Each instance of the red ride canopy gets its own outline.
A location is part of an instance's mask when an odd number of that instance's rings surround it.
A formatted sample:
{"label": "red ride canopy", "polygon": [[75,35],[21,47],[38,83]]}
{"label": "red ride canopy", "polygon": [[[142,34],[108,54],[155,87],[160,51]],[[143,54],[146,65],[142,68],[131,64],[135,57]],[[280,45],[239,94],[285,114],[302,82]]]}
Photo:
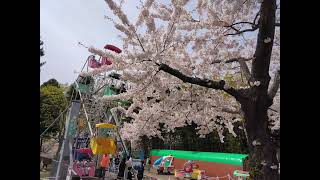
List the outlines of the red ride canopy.
{"label": "red ride canopy", "polygon": [[115,52],[118,53],[118,54],[122,52],[121,49],[118,48],[118,47],[111,45],[107,44],[104,48]]}

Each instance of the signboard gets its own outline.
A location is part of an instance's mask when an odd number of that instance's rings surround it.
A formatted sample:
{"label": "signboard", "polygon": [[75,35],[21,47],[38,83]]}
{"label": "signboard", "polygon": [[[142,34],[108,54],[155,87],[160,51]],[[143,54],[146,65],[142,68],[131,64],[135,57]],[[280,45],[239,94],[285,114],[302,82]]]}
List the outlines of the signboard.
{"label": "signboard", "polygon": [[78,142],[77,143],[76,147],[79,148],[84,148],[88,147],[88,146],[90,142],[90,138],[86,137],[81,137],[83,138],[74,138],[74,142]]}

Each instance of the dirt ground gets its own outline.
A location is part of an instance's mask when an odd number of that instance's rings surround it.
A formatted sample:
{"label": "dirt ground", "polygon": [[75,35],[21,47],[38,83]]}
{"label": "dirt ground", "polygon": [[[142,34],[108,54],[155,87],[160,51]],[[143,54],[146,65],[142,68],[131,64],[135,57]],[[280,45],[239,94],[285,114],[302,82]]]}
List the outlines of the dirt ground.
{"label": "dirt ground", "polygon": [[48,167],[45,171],[44,169],[40,170],[40,179],[44,179],[48,177],[49,177],[50,172],[51,168],[51,165],[48,165]]}
{"label": "dirt ground", "polygon": [[[157,179],[158,180],[174,180],[175,179],[174,175],[158,175],[154,173],[151,173],[145,172],[145,175],[148,177],[152,177]],[[145,179],[149,179],[151,178],[147,178]]]}
{"label": "dirt ground", "polygon": [[151,169],[149,173],[147,170],[146,170],[144,174],[145,175],[149,178],[146,179],[150,179],[150,177],[155,178],[158,180],[173,180],[175,179],[174,175],[158,175],[156,170],[152,168]]}
{"label": "dirt ground", "polygon": [[[155,180],[173,180],[175,179],[174,175],[158,175],[155,170],[149,172],[147,171],[144,172],[145,177],[144,180],[152,180],[150,179]],[[106,179],[104,180],[112,180],[116,178],[116,175],[112,173],[106,173]]]}
{"label": "dirt ground", "polygon": [[[151,180],[152,177],[152,180],[173,180],[175,179],[174,175],[158,175],[156,171],[157,170],[151,169],[151,171],[149,172],[146,170],[144,174],[146,177],[143,179],[147,180]],[[40,173],[40,179],[44,180],[49,176],[50,168],[51,170],[51,165],[49,165],[47,170],[41,170]],[[106,172],[106,176],[105,180],[112,180],[116,179],[116,174]]]}

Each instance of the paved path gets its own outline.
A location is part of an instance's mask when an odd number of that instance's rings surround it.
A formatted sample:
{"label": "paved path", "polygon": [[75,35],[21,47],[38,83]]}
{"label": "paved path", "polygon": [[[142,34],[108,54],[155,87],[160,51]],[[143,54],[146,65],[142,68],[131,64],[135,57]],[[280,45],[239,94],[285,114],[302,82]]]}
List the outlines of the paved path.
{"label": "paved path", "polygon": [[[152,178],[153,178],[152,180],[173,180],[175,179],[174,175],[159,175],[153,172],[148,172],[146,170],[144,174],[145,176],[144,180],[150,180]],[[112,173],[106,172],[105,180],[115,180],[117,176],[116,174]]]}
{"label": "paved path", "polygon": [[151,178],[149,177],[156,178],[158,180],[173,180],[175,179],[174,175],[159,175],[155,173],[152,172],[148,173],[150,172],[145,172],[145,174],[148,178],[149,176],[148,180],[149,179]]}

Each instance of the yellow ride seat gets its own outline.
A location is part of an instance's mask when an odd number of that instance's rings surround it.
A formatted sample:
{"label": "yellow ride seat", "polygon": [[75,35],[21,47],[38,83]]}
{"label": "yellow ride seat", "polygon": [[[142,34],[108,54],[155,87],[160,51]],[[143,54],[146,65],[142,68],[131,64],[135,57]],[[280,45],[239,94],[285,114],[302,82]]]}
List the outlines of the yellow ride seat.
{"label": "yellow ride seat", "polygon": [[116,150],[116,144],[114,139],[113,138],[97,137],[93,137],[90,142],[90,144],[92,151],[94,155],[99,154],[115,154]]}

